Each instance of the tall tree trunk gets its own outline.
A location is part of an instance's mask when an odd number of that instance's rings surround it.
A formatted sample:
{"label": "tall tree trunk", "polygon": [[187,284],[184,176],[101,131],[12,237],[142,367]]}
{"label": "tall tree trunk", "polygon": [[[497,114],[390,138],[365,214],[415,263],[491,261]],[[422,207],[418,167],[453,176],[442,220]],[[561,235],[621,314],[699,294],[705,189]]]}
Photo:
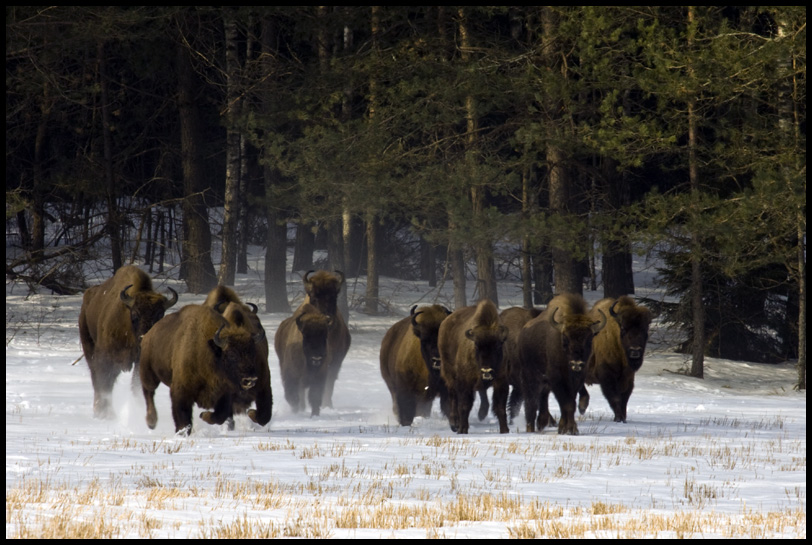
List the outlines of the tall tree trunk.
{"label": "tall tree trunk", "polygon": [[[199,86],[192,64],[191,56],[183,41],[179,40],[177,45],[178,105],[180,123],[181,155],[184,199],[182,205],[183,218],[182,265],[184,276],[189,293],[206,293],[218,283],[211,257],[211,235],[204,192],[208,189],[203,168],[203,162],[199,145],[202,141],[201,123],[195,96]],[[160,231],[161,241],[159,263],[159,271],[162,271],[165,252],[163,220],[160,212],[155,232]]]}
{"label": "tall tree trunk", "polygon": [[[532,257],[534,245],[530,234],[526,233],[522,238],[521,270],[522,282],[523,306],[528,309],[533,308],[533,297],[532,282],[533,278],[532,269]],[[522,216],[526,220],[533,216],[537,210],[537,202],[536,193],[532,186],[533,176],[529,168],[522,174]]]}
{"label": "tall tree trunk", "polygon": [[[365,313],[374,315],[378,313],[379,282],[377,262],[378,256],[378,219],[374,210],[368,210],[365,217],[366,227],[367,255],[367,281],[365,297]],[[379,6],[371,6],[371,30],[373,55],[377,56],[379,52],[379,40],[380,27]],[[376,111],[378,106],[377,87],[378,83],[373,74],[370,80],[368,124],[373,127],[376,122]]]}
{"label": "tall tree trunk", "polygon": [[[550,214],[566,218],[570,210],[570,194],[569,187],[571,183],[565,153],[554,135],[547,147],[546,160],[548,165],[549,183]],[[555,289],[556,294],[570,293],[583,294],[583,289],[579,264],[573,257],[571,252],[553,243],[552,252]],[[557,22],[552,8],[545,7],[541,9],[542,45],[546,58],[545,63],[550,71],[563,69],[560,65],[560,56],[564,53],[560,48],[555,37]],[[561,118],[561,104],[553,97],[547,97],[545,107],[554,134],[564,131]]]}
{"label": "tall tree trunk", "polygon": [[51,95],[50,84],[46,81],[43,85],[43,95],[40,110],[40,118],[35,139],[33,152],[34,160],[32,167],[33,172],[31,216],[32,216],[31,245],[25,249],[35,252],[44,250],[45,244],[45,189],[46,185],[43,165],[46,164],[45,151],[48,127],[54,100]]}
{"label": "tall tree trunk", "polygon": [[[274,312],[287,313],[291,311],[287,296],[287,226],[284,215],[275,201],[274,189],[281,182],[279,172],[271,166],[266,164],[263,169],[263,174],[266,200],[265,207],[267,224],[264,280],[266,312]],[[261,39],[261,64],[265,74],[274,74],[277,55],[277,29],[275,21],[269,17],[262,20]],[[272,105],[276,95],[276,90],[273,84],[273,78],[268,78],[262,91],[262,107],[268,114],[272,109]],[[310,254],[312,259],[312,249]]]}
{"label": "tall tree trunk", "polygon": [[[631,256],[631,250],[629,242],[618,240],[611,234],[609,239],[604,241],[602,248],[602,272],[604,297],[616,298],[625,295],[634,293],[634,283],[628,267]],[[603,171],[606,181],[602,192],[605,196],[606,210],[609,214],[613,214],[630,204],[630,199],[628,175],[625,171],[618,175],[616,161],[607,158]]]}
{"label": "tall tree trunk", "polygon": [[[481,239],[475,242],[474,249],[476,255],[477,275],[477,291],[479,299],[489,299],[498,306],[498,295],[494,271],[494,263],[492,243],[486,239],[485,233],[481,233]],[[477,122],[476,103],[474,96],[469,94],[465,99],[467,166],[472,172],[476,170],[473,165],[478,161],[477,154]],[[466,13],[464,8],[458,8],[458,24],[460,39],[461,60],[464,64],[470,62],[472,46]],[[485,185],[473,177],[470,193],[474,222],[479,223],[477,218],[483,218],[486,201],[487,189]]]}
{"label": "tall tree trunk", "polygon": [[225,113],[226,123],[226,165],[222,243],[222,258],[218,278],[219,284],[234,286],[236,267],[236,257],[238,242],[237,234],[239,214],[239,210],[242,205],[240,193],[240,133],[236,127],[236,119],[239,109],[238,73],[239,69],[237,21],[231,7],[223,10],[225,35],[227,88]]}
{"label": "tall tree trunk", "polygon": [[98,44],[98,51],[99,80],[101,93],[101,110],[103,145],[103,158],[105,185],[107,190],[108,218],[107,228],[111,244],[111,255],[113,271],[117,270],[122,266],[121,225],[117,203],[117,191],[113,169],[109,88],[106,70],[106,60],[105,43],[102,39]]}
{"label": "tall tree trunk", "polygon": [[[692,362],[690,375],[699,378],[704,378],[705,324],[705,313],[703,297],[702,260],[703,244],[699,226],[700,218],[699,201],[700,193],[697,157],[697,124],[696,99],[690,98],[687,106],[688,126],[688,159],[690,191],[692,198],[691,222],[689,223],[691,231],[691,297],[693,332],[692,347]],[[694,7],[688,7],[688,49],[692,48],[694,44]],[[688,67],[689,78],[693,78],[693,69]]]}

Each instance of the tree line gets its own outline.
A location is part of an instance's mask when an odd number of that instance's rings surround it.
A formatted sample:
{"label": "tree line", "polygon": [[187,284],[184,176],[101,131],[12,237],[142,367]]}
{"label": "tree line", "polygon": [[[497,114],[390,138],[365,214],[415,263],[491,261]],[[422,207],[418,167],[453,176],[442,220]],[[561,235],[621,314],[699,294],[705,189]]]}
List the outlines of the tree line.
{"label": "tree line", "polygon": [[[800,386],[805,388],[805,7],[625,7],[447,6],[147,7],[6,7],[6,113],[7,246],[7,276],[63,291],[81,287],[81,278],[59,279],[59,267],[91,257],[99,239],[111,250],[113,269],[137,258],[160,267],[171,237],[179,239],[180,276],[192,293],[202,293],[246,270],[245,249],[249,242],[265,246],[266,311],[289,311],[285,280],[288,225],[296,225],[293,271],[312,269],[315,244],[327,249],[326,268],[367,275],[364,311],[379,310],[378,277],[405,228],[418,241],[422,276],[433,281],[439,267],[453,279],[456,306],[466,305],[466,282],[476,281],[475,294],[497,303],[495,249],[509,244],[520,263],[526,306],[547,303],[554,293],[580,293],[592,270],[599,270],[605,297],[635,293],[630,266],[634,248],[663,247],[665,289],[680,302],[657,309],[687,330],[692,375],[701,377],[705,354],[766,361],[798,357]],[[221,242],[222,258],[216,269],[211,244]],[[213,208],[223,209],[222,221],[213,222]]]}

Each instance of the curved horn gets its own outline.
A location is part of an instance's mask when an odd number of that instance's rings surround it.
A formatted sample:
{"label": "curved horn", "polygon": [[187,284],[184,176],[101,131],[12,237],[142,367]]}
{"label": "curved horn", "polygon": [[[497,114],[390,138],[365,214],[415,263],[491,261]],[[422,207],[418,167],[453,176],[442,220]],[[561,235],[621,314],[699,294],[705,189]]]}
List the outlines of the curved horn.
{"label": "curved horn", "polygon": [[306,285],[310,283],[309,276],[311,274],[315,272],[314,270],[310,270],[305,273],[303,280]]}
{"label": "curved horn", "polygon": [[164,308],[165,310],[171,307],[177,303],[178,299],[178,294],[175,290],[170,287],[167,286],[167,289],[172,293],[172,297],[168,299],[164,302]]}
{"label": "curved horn", "polygon": [[418,307],[418,305],[416,304],[411,308],[410,313],[410,315],[414,315],[415,313],[415,311]]}
{"label": "curved horn", "polygon": [[339,285],[343,285],[345,282],[345,276],[343,272],[337,269],[334,271],[339,278],[340,282],[339,281]]}
{"label": "curved horn", "polygon": [[135,299],[126,292],[134,285],[130,284],[123,289],[120,294],[120,299],[128,308],[132,308]]}
{"label": "curved horn", "polygon": [[563,322],[560,322],[556,321],[555,316],[557,312],[559,309],[559,307],[556,307],[553,312],[550,316],[550,323],[559,331],[561,331],[563,327]]}
{"label": "curved horn", "polygon": [[619,321],[620,320],[620,316],[619,315],[615,310],[616,305],[618,304],[619,300],[616,300],[610,307],[609,309],[610,315],[614,318]]}
{"label": "curved horn", "polygon": [[447,308],[448,307],[443,306],[442,308],[446,313],[448,315],[452,314],[452,311]]}
{"label": "curved horn", "polygon": [[250,307],[252,310],[253,314],[257,314],[258,310],[258,306],[252,303],[248,302],[245,304]]}
{"label": "curved horn", "polygon": [[601,316],[601,320],[592,324],[591,327],[593,334],[596,334],[604,328],[607,322],[607,318],[605,314],[602,310],[598,309],[598,311]]}
{"label": "curved horn", "polygon": [[[420,311],[415,313],[413,312],[411,315],[411,323],[413,327],[417,327],[418,325],[416,321],[417,316],[422,313],[424,311]],[[412,310],[414,310],[415,309],[417,305],[414,306]]]}
{"label": "curved horn", "polygon": [[215,304],[214,309],[217,313],[222,314],[224,314],[223,313],[225,309],[224,305],[226,305],[230,302],[228,300],[224,300]]}
{"label": "curved horn", "polygon": [[225,343],[220,337],[220,332],[224,329],[225,325],[226,324],[222,324],[215,333],[213,339],[214,344],[220,348],[225,350]]}

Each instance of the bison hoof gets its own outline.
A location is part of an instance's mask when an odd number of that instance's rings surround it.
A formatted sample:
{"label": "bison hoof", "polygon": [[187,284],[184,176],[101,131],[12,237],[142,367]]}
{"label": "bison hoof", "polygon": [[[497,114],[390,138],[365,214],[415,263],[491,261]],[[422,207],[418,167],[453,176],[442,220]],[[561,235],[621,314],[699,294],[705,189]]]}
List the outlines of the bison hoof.
{"label": "bison hoof", "polygon": [[188,437],[191,432],[192,426],[193,425],[189,424],[177,430],[175,435],[181,437]]}
{"label": "bison hoof", "polygon": [[157,415],[147,415],[146,422],[150,430],[151,429],[155,429],[157,422]]}

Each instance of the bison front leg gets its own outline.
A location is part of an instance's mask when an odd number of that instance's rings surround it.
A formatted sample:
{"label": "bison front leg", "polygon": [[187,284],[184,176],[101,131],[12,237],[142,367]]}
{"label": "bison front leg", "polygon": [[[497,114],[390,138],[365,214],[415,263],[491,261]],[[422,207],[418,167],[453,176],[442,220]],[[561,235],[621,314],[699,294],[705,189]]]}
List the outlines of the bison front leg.
{"label": "bison front leg", "polygon": [[457,404],[457,416],[458,428],[457,432],[460,434],[467,434],[469,430],[469,417],[474,401],[474,393],[473,388],[468,387],[457,391]]}
{"label": "bison front leg", "polygon": [[263,388],[258,394],[255,402],[256,406],[256,410],[252,409],[248,410],[247,413],[250,419],[261,426],[268,424],[271,419],[273,402],[270,384],[267,388]]}
{"label": "bison front leg", "polygon": [[211,425],[220,425],[224,423],[233,416],[232,401],[231,395],[225,394],[219,398],[214,407],[214,411],[205,411],[200,414],[200,418],[207,423]]}
{"label": "bison front leg", "polygon": [[505,382],[499,381],[498,380],[494,383],[493,390],[493,402],[494,412],[497,417],[499,424],[499,429],[500,433],[508,433],[509,429],[507,419],[507,402],[509,389],[509,385]]}
{"label": "bison front leg", "polygon": [[487,416],[490,406],[487,394],[486,387],[479,388],[480,405],[478,413],[478,420],[483,421]]}
{"label": "bison front leg", "polygon": [[104,362],[95,360],[89,363],[92,383],[94,390],[94,401],[93,406],[95,418],[104,419],[111,419],[116,416],[111,403],[113,387],[120,372],[118,368],[111,365],[105,367]]}
{"label": "bison front leg", "polygon": [[585,385],[582,385],[579,394],[579,399],[578,408],[581,415],[585,414],[586,410],[588,407],[590,399],[590,396],[587,389]]}
{"label": "bison front leg", "polygon": [[399,424],[403,426],[410,426],[413,422],[417,409],[417,402],[416,397],[413,393],[406,391],[401,391],[396,394],[397,399],[396,406],[397,404],[396,416],[397,414]]}
{"label": "bison front leg", "polygon": [[192,428],[192,411],[193,403],[187,400],[184,396],[170,390],[170,397],[172,405],[172,414],[176,429],[176,434],[186,436],[190,435]]}
{"label": "bison front leg", "polygon": [[146,419],[147,424],[150,429],[154,429],[157,423],[157,412],[154,401],[155,390],[146,387],[142,387],[142,391],[145,399],[147,408]]}
{"label": "bison front leg", "polygon": [[575,420],[575,410],[576,406],[575,399],[575,395],[569,395],[569,393],[560,390],[556,391],[554,389],[554,393],[558,401],[561,413],[558,429],[558,434],[579,435],[577,424]]}

